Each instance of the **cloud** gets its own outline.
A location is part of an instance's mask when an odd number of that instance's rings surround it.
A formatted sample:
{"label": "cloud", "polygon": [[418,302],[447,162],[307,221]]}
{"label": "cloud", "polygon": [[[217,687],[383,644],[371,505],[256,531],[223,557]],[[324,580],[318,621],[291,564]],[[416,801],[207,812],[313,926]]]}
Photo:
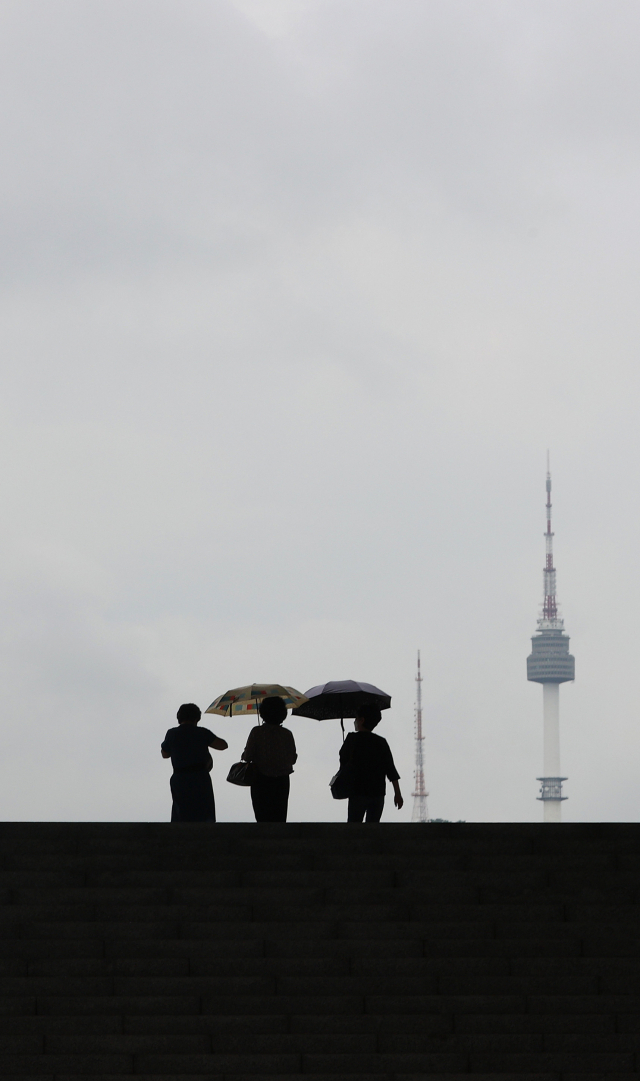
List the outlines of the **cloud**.
{"label": "cloud", "polygon": [[[545,452],[551,446],[559,591],[579,674],[560,694],[568,819],[632,818],[636,816],[635,628],[638,599],[637,281],[637,8],[628,2],[412,2],[332,3],[75,0],[21,0],[0,11],[0,332],[3,341],[0,460],[3,693],[9,733],[2,768],[5,818],[167,818],[169,777],[156,749],[181,700],[210,701],[227,686],[268,677],[304,687],[331,678],[366,678],[391,692],[394,706],[385,722],[407,793],[412,789],[414,654],[423,650],[427,781],[433,817],[512,820],[539,819],[535,798],[541,759],[541,696],[524,674],[540,596]],[[295,726],[301,752],[291,800],[294,818],[341,818],[345,809],[327,796],[340,738],[335,727]],[[224,785],[221,755],[215,784],[221,817],[250,817],[246,794]],[[247,732],[225,729],[235,757]]]}

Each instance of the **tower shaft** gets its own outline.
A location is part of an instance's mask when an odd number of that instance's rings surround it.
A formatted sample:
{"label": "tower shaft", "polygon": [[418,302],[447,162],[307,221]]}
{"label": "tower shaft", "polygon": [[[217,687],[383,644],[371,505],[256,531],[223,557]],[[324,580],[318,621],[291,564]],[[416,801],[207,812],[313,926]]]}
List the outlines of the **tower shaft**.
{"label": "tower shaft", "polygon": [[415,762],[415,788],[412,794],[414,800],[412,812],[412,822],[427,823],[428,819],[427,798],[428,794],[425,787],[423,753],[423,744],[424,740],[422,726],[422,695],[421,686],[422,682],[420,658],[420,654],[418,650],[417,661],[416,690],[415,723],[415,739],[416,743]]}
{"label": "tower shaft", "polygon": [[543,772],[541,793],[544,809],[544,822],[561,822],[562,782],[565,778],[560,777],[559,701],[559,683],[543,683]]}
{"label": "tower shaft", "polygon": [[560,772],[559,712],[559,683],[544,683],[543,688],[543,735],[544,739],[543,746],[543,770],[545,777],[557,777]]}

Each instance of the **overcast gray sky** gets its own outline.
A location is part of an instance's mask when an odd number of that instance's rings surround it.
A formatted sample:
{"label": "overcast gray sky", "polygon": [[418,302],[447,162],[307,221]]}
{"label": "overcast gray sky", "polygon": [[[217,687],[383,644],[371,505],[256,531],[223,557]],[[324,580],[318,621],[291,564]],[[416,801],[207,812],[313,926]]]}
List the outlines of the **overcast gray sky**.
{"label": "overcast gray sky", "polygon": [[[165,820],[169,813],[169,768],[157,748],[181,701],[208,702],[230,686],[267,679],[305,688],[332,678],[378,683],[394,698],[382,728],[395,754],[406,796],[412,792],[415,650],[423,655],[426,772],[431,816],[471,820],[541,820],[537,780],[542,764],[542,691],[526,681],[525,661],[542,597],[545,449],[551,449],[559,597],[576,661],[577,680],[560,691],[565,820],[637,819],[640,809],[638,626],[640,614],[639,387],[640,6],[620,0],[0,0],[0,326],[2,357],[0,504],[4,739],[0,765],[0,818]],[[292,782],[291,819],[342,819],[346,808],[328,795],[340,741],[339,723],[291,719],[301,758]],[[250,723],[215,719],[210,726],[231,743],[213,774],[220,820],[251,818],[248,793],[223,782],[243,747]],[[388,800],[384,820],[410,820],[411,798],[399,815]]]}

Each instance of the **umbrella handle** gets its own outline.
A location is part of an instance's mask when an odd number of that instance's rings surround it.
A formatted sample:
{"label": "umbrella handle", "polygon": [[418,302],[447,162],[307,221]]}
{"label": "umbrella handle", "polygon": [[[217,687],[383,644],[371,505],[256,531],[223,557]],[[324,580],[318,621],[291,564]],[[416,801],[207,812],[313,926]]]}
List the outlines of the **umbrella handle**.
{"label": "umbrella handle", "polygon": [[345,737],[344,724],[344,720],[342,716],[341,721],[342,739],[344,743]]}

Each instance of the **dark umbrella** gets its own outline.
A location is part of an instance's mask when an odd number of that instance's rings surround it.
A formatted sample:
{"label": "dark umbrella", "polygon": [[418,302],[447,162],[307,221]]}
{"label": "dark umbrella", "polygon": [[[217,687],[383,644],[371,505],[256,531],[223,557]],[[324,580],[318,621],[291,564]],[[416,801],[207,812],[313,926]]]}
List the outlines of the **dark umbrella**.
{"label": "dark umbrella", "polygon": [[329,682],[312,688],[305,692],[306,702],[292,710],[292,714],[309,717],[318,720],[337,718],[355,717],[358,708],[367,705],[376,707],[381,710],[390,708],[391,697],[378,688],[367,683],[346,680]]}

